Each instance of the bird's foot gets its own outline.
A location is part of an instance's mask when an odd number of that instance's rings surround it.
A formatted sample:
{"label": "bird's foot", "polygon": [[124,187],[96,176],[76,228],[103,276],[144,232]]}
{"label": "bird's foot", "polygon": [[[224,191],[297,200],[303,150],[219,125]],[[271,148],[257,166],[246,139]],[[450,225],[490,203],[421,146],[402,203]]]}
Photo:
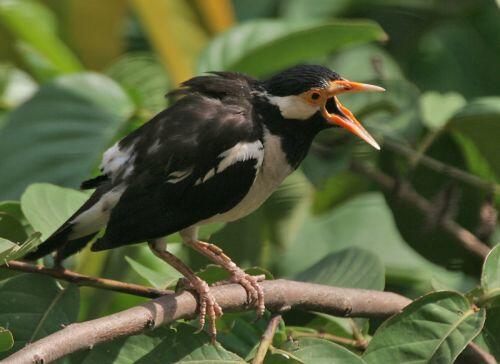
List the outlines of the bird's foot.
{"label": "bird's foot", "polygon": [[239,284],[244,288],[247,293],[248,302],[255,304],[258,316],[261,317],[265,311],[264,294],[263,290],[258,283],[265,280],[265,275],[259,275],[255,276],[248,274],[238,267],[237,269],[231,270],[231,277],[227,280],[215,283],[214,285],[221,285],[230,283],[234,283]]}
{"label": "bird's foot", "polygon": [[211,337],[212,343],[215,343],[217,334],[216,325],[216,320],[223,315],[223,311],[212,295],[209,285],[202,279],[198,278],[189,282],[189,288],[197,292],[198,293],[199,327],[197,333],[202,331],[206,322],[206,318],[208,318],[208,332]]}

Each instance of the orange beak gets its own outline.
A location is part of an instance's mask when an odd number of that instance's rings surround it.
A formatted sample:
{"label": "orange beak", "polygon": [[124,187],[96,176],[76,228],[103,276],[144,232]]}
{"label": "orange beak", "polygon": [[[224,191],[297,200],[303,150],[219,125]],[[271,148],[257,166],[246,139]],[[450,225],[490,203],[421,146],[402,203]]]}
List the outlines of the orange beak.
{"label": "orange beak", "polygon": [[338,125],[348,130],[362,139],[376,149],[380,151],[380,146],[375,140],[361,124],[351,112],[340,103],[336,95],[343,93],[361,92],[365,91],[370,92],[382,92],[386,90],[381,87],[373,85],[347,81],[345,80],[331,81],[330,87],[327,90],[327,96],[325,101],[321,108],[322,114],[328,123]]}

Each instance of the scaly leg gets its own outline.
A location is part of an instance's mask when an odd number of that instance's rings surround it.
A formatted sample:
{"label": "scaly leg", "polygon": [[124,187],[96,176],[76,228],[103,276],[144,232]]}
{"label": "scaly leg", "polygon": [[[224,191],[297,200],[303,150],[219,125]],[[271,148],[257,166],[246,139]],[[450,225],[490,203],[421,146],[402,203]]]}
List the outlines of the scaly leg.
{"label": "scaly leg", "polygon": [[191,286],[199,295],[199,321],[200,327],[199,331],[203,330],[205,324],[205,320],[208,315],[209,325],[208,331],[212,338],[212,342],[215,342],[216,336],[216,319],[222,316],[222,310],[215,300],[210,291],[208,284],[197,276],[194,272],[179,259],[172,254],[166,251],[166,246],[160,242],[149,242],[148,244],[153,253],[158,257],[173,267],[183,275],[187,279]]}
{"label": "scaly leg", "polygon": [[258,282],[265,280],[265,275],[254,276],[247,274],[240,268],[218,247],[216,245],[197,240],[187,239],[183,239],[187,244],[217,264],[221,265],[224,268],[230,273],[230,279],[226,282],[219,282],[215,284],[234,283],[240,284],[246,291],[248,296],[249,302],[254,302],[257,307],[257,315],[261,317],[265,310],[264,297],[263,291]]}

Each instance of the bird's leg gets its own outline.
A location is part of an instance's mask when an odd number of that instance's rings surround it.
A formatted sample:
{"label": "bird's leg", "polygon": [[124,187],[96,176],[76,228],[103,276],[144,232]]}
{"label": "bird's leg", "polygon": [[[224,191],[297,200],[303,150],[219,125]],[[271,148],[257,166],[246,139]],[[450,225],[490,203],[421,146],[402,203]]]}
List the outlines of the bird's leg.
{"label": "bird's leg", "polygon": [[264,299],[264,293],[258,282],[265,280],[265,275],[253,276],[248,274],[240,268],[218,247],[216,245],[197,240],[195,241],[186,240],[186,243],[211,260],[220,265],[230,273],[230,277],[228,281],[219,282],[215,284],[234,283],[240,284],[247,291],[249,302],[255,302],[257,309],[257,314],[261,317],[265,310]]}
{"label": "bird's leg", "polygon": [[200,325],[199,332],[204,328],[206,318],[208,315],[209,323],[208,331],[212,338],[212,342],[215,342],[216,334],[216,319],[222,316],[222,310],[215,300],[210,291],[208,284],[200,278],[187,266],[178,258],[166,250],[165,244],[154,242],[149,242],[148,244],[153,253],[158,257],[173,267],[183,275],[187,279],[191,286],[199,295],[199,323]]}

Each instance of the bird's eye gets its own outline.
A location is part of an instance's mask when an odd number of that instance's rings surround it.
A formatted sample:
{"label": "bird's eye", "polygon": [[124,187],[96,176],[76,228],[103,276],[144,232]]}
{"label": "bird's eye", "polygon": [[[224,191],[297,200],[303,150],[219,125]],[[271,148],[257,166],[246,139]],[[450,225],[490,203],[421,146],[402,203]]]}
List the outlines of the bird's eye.
{"label": "bird's eye", "polygon": [[320,98],[320,94],[316,92],[315,92],[311,94],[311,98],[312,100],[316,100]]}

